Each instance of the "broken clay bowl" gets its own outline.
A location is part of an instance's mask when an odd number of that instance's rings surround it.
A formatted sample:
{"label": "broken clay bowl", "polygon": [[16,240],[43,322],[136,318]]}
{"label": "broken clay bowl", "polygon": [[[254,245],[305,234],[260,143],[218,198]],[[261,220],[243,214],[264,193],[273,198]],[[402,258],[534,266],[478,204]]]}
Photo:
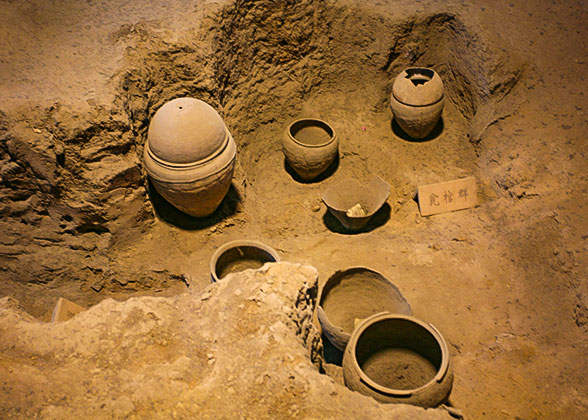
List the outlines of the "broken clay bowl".
{"label": "broken clay bowl", "polygon": [[284,136],[282,140],[282,148],[287,161],[294,171],[303,179],[309,181],[317,177],[327,169],[337,157],[339,141],[334,129],[330,125],[323,121],[316,119],[308,118],[304,118],[292,122],[287,128]]}
{"label": "broken clay bowl", "polygon": [[390,185],[379,177],[375,176],[364,182],[361,182],[353,178],[349,178],[332,185],[322,194],[322,199],[332,214],[337,218],[344,228],[350,231],[355,231],[361,229],[366,226],[371,217],[382,207],[388,198],[390,193]]}
{"label": "broken clay bowl", "polygon": [[349,340],[357,322],[383,311],[408,315],[412,313],[411,307],[395,284],[379,272],[363,267],[354,267],[335,272],[327,281],[321,290],[317,311],[318,319],[324,334],[331,343],[340,350],[344,350]]}
{"label": "broken clay bowl", "polygon": [[408,68],[397,76],[393,84],[390,106],[395,119],[399,126],[412,138],[421,139],[429,135],[440,119],[444,104],[444,88],[442,80],[434,70],[427,68]]}
{"label": "broken clay bowl", "polygon": [[269,246],[261,242],[252,240],[238,240],[229,242],[223,245],[216,250],[211,259],[210,268],[212,282],[216,282],[231,273],[243,271],[249,269],[256,269],[261,268],[266,262],[280,262],[279,256],[275,250]]}
{"label": "broken clay bowl", "polygon": [[378,313],[364,320],[354,331],[345,350],[343,361],[343,369],[344,381],[347,387],[384,403],[401,403],[417,405],[426,408],[435,407],[447,400],[453,386],[453,372],[451,367],[449,349],[443,337],[435,327],[411,316],[386,313]]}
{"label": "broken clay bowl", "polygon": [[229,189],[233,174],[236,152],[235,142],[220,116],[211,106],[200,100],[192,98],[178,98],[164,104],[155,114],[150,123],[147,141],[144,150],[144,161],[146,170],[159,194],[179,210],[196,217],[204,217],[213,213],[222,201]]}

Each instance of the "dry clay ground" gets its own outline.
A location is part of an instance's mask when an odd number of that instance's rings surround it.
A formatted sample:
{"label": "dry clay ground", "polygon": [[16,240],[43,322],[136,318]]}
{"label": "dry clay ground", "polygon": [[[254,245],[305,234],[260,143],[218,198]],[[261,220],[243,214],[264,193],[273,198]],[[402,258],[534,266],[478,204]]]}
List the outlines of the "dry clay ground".
{"label": "dry clay ground", "polygon": [[[336,270],[357,264],[385,272],[400,288],[418,317],[435,324],[451,344],[456,379],[450,402],[471,419],[582,419],[588,411],[588,318],[586,190],[588,186],[586,150],[587,7],[581,2],[399,1],[206,2],[152,1],[149,7],[132,2],[114,1],[2,2],[0,30],[6,46],[0,53],[1,126],[0,151],[0,233],[1,295],[14,297],[31,314],[46,322],[58,295],[89,306],[111,297],[122,299],[141,294],[171,295],[205,288],[209,283],[208,262],[215,248],[231,239],[259,238],[277,249],[283,260],[316,266],[321,284]],[[219,210],[208,220],[195,220],[177,212],[149,190],[140,159],[149,118],[167,99],[189,95],[208,101],[220,111],[238,144],[238,162],[233,188]],[[410,142],[391,124],[387,101],[394,76],[407,65],[433,66],[444,80],[447,96],[442,128],[427,142]],[[340,161],[333,174],[315,183],[301,183],[285,168],[279,141],[286,124],[298,116],[316,116],[331,123],[340,136]],[[365,233],[344,234],[320,201],[320,193],[329,183],[347,176],[360,177],[376,173],[392,185],[391,197]],[[475,209],[422,218],[412,197],[417,185],[448,180],[468,175],[478,178],[480,205]]]}

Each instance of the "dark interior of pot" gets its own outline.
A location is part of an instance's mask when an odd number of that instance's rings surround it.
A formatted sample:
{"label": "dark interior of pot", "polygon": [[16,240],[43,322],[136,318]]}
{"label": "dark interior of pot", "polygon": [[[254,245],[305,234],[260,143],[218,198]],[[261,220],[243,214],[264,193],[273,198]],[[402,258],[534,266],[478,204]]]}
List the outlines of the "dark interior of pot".
{"label": "dark interior of pot", "polygon": [[411,69],[406,69],[407,77],[415,86],[427,83],[429,81],[433,78],[434,74],[432,70],[424,68],[413,68]]}
{"label": "dark interior of pot", "polygon": [[305,119],[293,123],[290,128],[290,134],[299,142],[305,145],[314,146],[319,146],[327,143],[332,139],[334,132],[332,128],[327,124],[321,121],[312,119]]}
{"label": "dark interior of pot", "polygon": [[341,328],[349,334],[353,332],[356,320],[362,320],[377,313],[386,312],[401,314],[410,314],[411,310],[409,305],[396,287],[385,278],[378,273],[362,268],[355,268],[337,273],[330,278],[326,284],[321,295],[321,305],[331,323]]}
{"label": "dark interior of pot", "polygon": [[218,279],[221,279],[231,273],[243,271],[249,269],[257,269],[261,267],[267,262],[274,262],[276,261],[273,255],[265,249],[251,245],[242,245],[230,248],[220,255],[215,265],[215,273]]}
{"label": "dark interior of pot", "polygon": [[362,333],[357,342],[355,352],[356,359],[363,372],[376,383],[388,388],[398,390],[409,390],[419,388],[433,379],[441,366],[442,358],[442,350],[436,338],[428,331],[420,325],[405,319],[385,319],[371,325]]}

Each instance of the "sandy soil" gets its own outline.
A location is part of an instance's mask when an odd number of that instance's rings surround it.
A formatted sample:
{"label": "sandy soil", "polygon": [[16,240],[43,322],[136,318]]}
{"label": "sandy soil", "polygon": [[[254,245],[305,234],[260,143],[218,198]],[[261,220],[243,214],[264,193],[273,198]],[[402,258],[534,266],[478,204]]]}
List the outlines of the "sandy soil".
{"label": "sandy soil", "polygon": [[[238,238],[260,239],[276,248],[284,260],[316,266],[323,283],[335,270],[354,265],[368,266],[391,277],[409,301],[416,316],[435,325],[451,344],[456,378],[451,403],[471,419],[582,419],[588,410],[588,316],[586,192],[588,187],[586,147],[587,5],[580,1],[377,1],[226,2],[151,1],[149,7],[122,0],[63,2],[3,1],[0,10],[0,32],[6,46],[0,52],[0,295],[14,297],[34,316],[47,321],[58,295],[89,306],[109,297],[123,299],[140,294],[171,295],[205,288],[209,281],[208,264],[215,247]],[[221,112],[238,145],[238,163],[232,190],[213,217],[198,221],[176,211],[150,189],[140,159],[150,116],[168,99],[190,95],[207,101]],[[444,80],[447,96],[442,128],[427,142],[410,142],[392,124],[387,100],[395,74],[411,64],[432,66]],[[300,183],[285,166],[279,139],[288,123],[299,116],[317,116],[331,123],[340,136],[340,161],[334,173],[316,183]],[[319,199],[330,181],[377,174],[392,185],[391,198],[364,233],[346,235]],[[478,178],[480,205],[474,209],[422,218],[413,197],[416,186],[470,175]]]}

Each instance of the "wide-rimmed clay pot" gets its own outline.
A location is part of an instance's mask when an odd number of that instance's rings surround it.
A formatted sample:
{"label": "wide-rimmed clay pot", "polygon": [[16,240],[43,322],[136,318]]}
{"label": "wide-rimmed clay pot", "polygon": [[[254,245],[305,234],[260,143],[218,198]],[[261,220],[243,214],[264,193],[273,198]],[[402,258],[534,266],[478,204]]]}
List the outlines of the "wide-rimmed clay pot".
{"label": "wide-rimmed clay pot", "polygon": [[234,169],[236,150],[235,142],[220,116],[211,106],[200,100],[192,98],[178,98],[168,102],[158,109],[150,123],[147,140],[144,151],[144,161],[146,170],[159,194],[179,210],[196,217],[208,216],[216,210],[229,189]]}
{"label": "wide-rimmed clay pot", "polygon": [[451,391],[453,382],[453,374],[450,364],[450,354],[445,340],[435,327],[410,316],[386,313],[379,313],[363,321],[352,334],[343,357],[343,366],[344,380],[347,387],[384,403],[404,403],[427,407],[435,407],[447,400]]}
{"label": "wide-rimmed clay pot", "polygon": [[317,307],[318,318],[324,334],[332,344],[340,350],[344,350],[350,338],[356,323],[377,313],[385,311],[395,313],[410,315],[412,311],[410,306],[396,285],[379,272],[363,267],[353,267],[335,272],[327,281],[321,289],[318,309]]}
{"label": "wide-rimmed clay pot", "polygon": [[287,128],[282,141],[283,151],[288,163],[297,174],[304,180],[311,180],[317,177],[327,169],[333,162],[337,156],[339,141],[334,129],[328,124],[321,120],[309,118],[303,118],[292,122]]}
{"label": "wide-rimmed clay pot", "polygon": [[412,138],[421,139],[429,135],[440,119],[444,104],[444,87],[440,76],[431,68],[408,68],[399,74],[394,81],[390,101],[391,110],[398,125]]}
{"label": "wide-rimmed clay pot", "polygon": [[350,231],[355,231],[361,229],[366,226],[371,217],[383,206],[390,194],[390,185],[379,177],[375,176],[365,181],[360,181],[353,178],[349,178],[333,184],[322,194],[322,199],[332,214],[337,218],[344,228]]}
{"label": "wide-rimmed clay pot", "polygon": [[261,242],[253,240],[238,240],[229,242],[223,245],[216,250],[211,258],[210,269],[212,281],[216,282],[231,273],[243,271],[249,269],[256,269],[261,268],[266,262],[280,262],[279,256],[275,250],[269,246]]}

